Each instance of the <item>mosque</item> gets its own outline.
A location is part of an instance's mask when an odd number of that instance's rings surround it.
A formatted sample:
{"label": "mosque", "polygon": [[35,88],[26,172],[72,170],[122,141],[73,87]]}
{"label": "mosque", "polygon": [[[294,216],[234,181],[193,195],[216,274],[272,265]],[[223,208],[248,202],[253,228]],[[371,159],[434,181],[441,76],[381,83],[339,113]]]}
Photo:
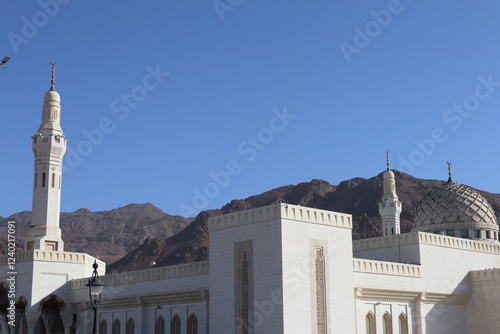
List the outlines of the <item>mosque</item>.
{"label": "mosque", "polygon": [[499,228],[492,208],[485,198],[472,188],[455,182],[451,176],[444,185],[436,188],[422,199],[415,216],[414,227],[410,233],[400,233],[400,215],[403,204],[397,196],[395,175],[388,166],[383,175],[383,197],[378,205],[382,221],[383,237],[352,241],[352,215],[281,203],[213,217],[209,221],[210,261],[192,263],[105,275],[105,263],[86,254],[64,251],[64,244],[59,225],[62,165],[67,142],[60,125],[61,110],[59,94],[54,89],[54,74],[51,87],[44,97],[41,125],[32,139],[32,148],[35,156],[32,219],[24,251],[0,257],[0,333],[33,334],[91,333],[94,325],[94,311],[90,302],[88,284],[95,264],[99,279],[105,284],[95,326],[100,334],[136,333],[157,334],[259,334],[263,333],[374,334],[498,333],[498,316],[500,312],[500,262]]}

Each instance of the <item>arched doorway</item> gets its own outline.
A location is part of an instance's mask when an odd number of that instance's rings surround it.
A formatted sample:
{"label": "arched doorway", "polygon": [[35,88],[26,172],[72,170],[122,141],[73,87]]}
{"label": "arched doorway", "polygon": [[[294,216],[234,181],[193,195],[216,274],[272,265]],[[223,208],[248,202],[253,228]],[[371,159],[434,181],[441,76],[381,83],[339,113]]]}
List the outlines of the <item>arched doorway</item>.
{"label": "arched doorway", "polygon": [[41,310],[41,315],[38,319],[35,330],[35,334],[47,334],[47,329],[49,329],[51,334],[64,334],[64,325],[60,313],[61,309],[66,307],[65,306],[64,302],[58,299],[56,295],[52,295],[47,298],[43,300],[40,306]]}
{"label": "arched doorway", "polygon": [[16,305],[16,321],[15,334],[28,334],[28,327],[27,323],[26,312],[27,302],[24,297],[20,297],[17,302]]}

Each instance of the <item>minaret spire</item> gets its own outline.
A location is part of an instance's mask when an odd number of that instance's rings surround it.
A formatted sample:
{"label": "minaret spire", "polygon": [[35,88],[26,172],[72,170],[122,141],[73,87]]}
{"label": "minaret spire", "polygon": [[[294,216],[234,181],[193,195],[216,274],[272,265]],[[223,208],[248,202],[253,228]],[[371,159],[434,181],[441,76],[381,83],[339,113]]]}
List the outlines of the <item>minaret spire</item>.
{"label": "minaret spire", "polygon": [[55,67],[57,63],[58,62],[51,62],[52,67],[52,71],[51,86],[50,90],[55,90]]}
{"label": "minaret spire", "polygon": [[389,154],[389,150],[386,150],[386,162],[387,170],[390,170],[390,163]]}
{"label": "minaret spire", "polygon": [[448,182],[454,182],[452,178],[452,164],[451,162],[447,162],[448,166],[448,173],[449,179],[448,177]]}
{"label": "minaret spire", "polygon": [[54,251],[63,251],[63,242],[59,225],[60,217],[60,201],[63,157],[66,150],[66,140],[60,125],[60,96],[55,90],[55,63],[51,62],[52,68],[51,88],[44,96],[44,101],[42,109],[42,121],[37,132],[32,138],[32,148],[34,155],[34,174],[32,216],[31,226],[28,231],[25,249],[30,250],[34,249]]}
{"label": "minaret spire", "polygon": [[387,236],[396,234],[400,234],[400,216],[402,209],[402,202],[398,198],[396,191],[396,185],[395,174],[390,168],[389,150],[386,150],[386,170],[383,174],[383,191],[382,200],[379,204],[379,212],[382,218],[382,225],[383,235]]}

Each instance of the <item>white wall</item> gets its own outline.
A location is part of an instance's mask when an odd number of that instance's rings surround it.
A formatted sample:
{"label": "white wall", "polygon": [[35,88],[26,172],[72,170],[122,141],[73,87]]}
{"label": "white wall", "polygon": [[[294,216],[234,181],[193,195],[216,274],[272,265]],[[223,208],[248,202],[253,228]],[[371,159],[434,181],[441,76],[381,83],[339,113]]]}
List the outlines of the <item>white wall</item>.
{"label": "white wall", "polygon": [[470,273],[470,278],[472,282],[472,288],[473,294],[466,306],[467,333],[497,334],[499,331],[500,299],[500,269],[489,269]]}
{"label": "white wall", "polygon": [[283,222],[283,271],[284,289],[283,293],[284,309],[284,320],[285,324],[284,333],[313,333],[317,316],[312,311],[316,308],[314,294],[315,283],[313,274],[314,268],[314,245],[323,246],[326,264],[327,298],[327,322],[329,329],[328,333],[354,333],[354,316],[352,254],[351,229],[325,225],[307,223],[299,221],[285,220]]}
{"label": "white wall", "polygon": [[217,230],[210,232],[210,332],[220,334],[235,332],[235,258],[234,244],[238,242],[252,240],[253,254],[253,276],[254,284],[253,288],[254,306],[251,316],[254,320],[254,333],[283,333],[283,313],[279,295],[282,290],[281,245],[281,222],[276,220]]}

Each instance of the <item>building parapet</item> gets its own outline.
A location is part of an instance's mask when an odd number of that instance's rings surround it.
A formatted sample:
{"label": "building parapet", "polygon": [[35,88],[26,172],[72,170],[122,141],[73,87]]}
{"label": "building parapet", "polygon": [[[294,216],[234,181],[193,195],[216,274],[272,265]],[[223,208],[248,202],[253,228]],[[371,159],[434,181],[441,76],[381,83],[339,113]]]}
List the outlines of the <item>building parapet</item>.
{"label": "building parapet", "polygon": [[[200,275],[207,275],[209,272],[209,261],[204,261],[202,262],[196,262],[148,269],[111,274],[100,276],[100,280],[107,286],[138,283],[142,282],[168,279]],[[86,285],[88,282],[89,278],[82,278],[82,279],[71,280],[71,290],[87,289]]]}
{"label": "building parapet", "polygon": [[389,275],[411,277],[420,278],[421,276],[420,269],[419,265],[380,261],[374,260],[358,259],[354,259],[353,262],[354,272],[366,273],[384,275]]}
{"label": "building parapet", "polygon": [[[96,259],[88,254],[82,253],[59,251],[30,250],[16,253],[15,258],[17,264],[25,262],[34,261],[58,262],[65,263],[86,264],[90,266],[96,261],[100,268],[105,268],[105,263],[101,261]],[[7,265],[8,256],[0,256],[0,266],[4,266]]]}
{"label": "building parapet", "polygon": [[494,268],[490,269],[480,270],[470,272],[470,278],[472,282],[481,282],[496,281],[500,281],[500,269]]}
{"label": "building parapet", "polygon": [[496,254],[500,254],[500,245],[496,243],[491,243],[483,241],[478,241],[474,240],[442,235],[428,233],[422,232],[418,232],[419,241],[421,244],[425,244],[457,249],[469,250],[479,252]]}
{"label": "building parapet", "polygon": [[327,225],[352,229],[352,219],[350,214],[346,214],[289,204],[283,203],[278,203],[270,205],[242,211],[211,217],[208,222],[209,231],[225,229],[245,225],[264,222],[279,219],[284,219],[305,222],[315,224]]}
{"label": "building parapet", "polygon": [[500,244],[461,238],[423,232],[412,232],[402,234],[389,236],[357,240],[353,241],[353,251],[355,252],[389,247],[416,244],[423,244],[456,249],[469,250],[479,252],[495,254],[500,254]]}
{"label": "building parapet", "polygon": [[403,233],[405,234],[392,235],[388,236],[365,239],[355,240],[353,242],[353,252],[359,251],[375,249],[397,246],[414,244],[418,244],[419,239],[417,233]]}

